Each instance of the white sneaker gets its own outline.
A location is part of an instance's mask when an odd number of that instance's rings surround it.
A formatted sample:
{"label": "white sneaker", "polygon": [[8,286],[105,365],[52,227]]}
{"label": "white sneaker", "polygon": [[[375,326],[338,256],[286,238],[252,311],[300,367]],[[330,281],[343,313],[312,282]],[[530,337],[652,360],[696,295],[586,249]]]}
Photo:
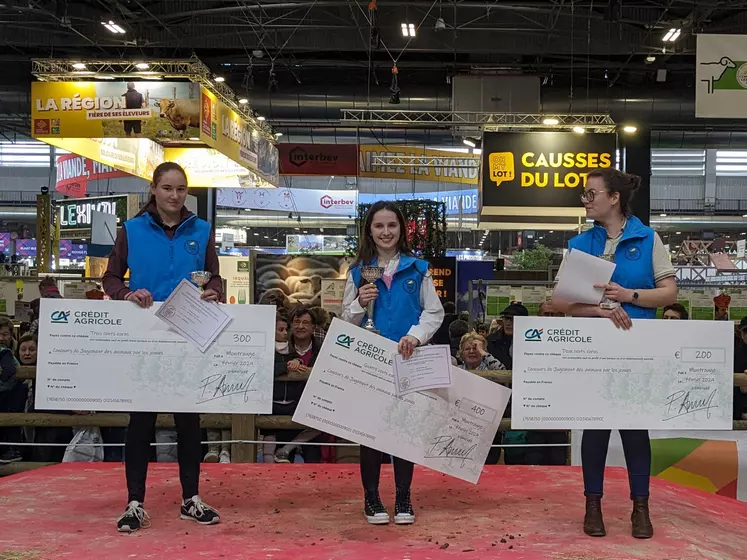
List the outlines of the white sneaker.
{"label": "white sneaker", "polygon": [[222,450],[219,457],[219,463],[224,464],[226,464],[231,463],[231,459],[230,452],[227,450]]}
{"label": "white sneaker", "polygon": [[209,451],[205,456],[203,460],[203,462],[208,463],[218,463],[219,461],[219,454],[214,451]]}

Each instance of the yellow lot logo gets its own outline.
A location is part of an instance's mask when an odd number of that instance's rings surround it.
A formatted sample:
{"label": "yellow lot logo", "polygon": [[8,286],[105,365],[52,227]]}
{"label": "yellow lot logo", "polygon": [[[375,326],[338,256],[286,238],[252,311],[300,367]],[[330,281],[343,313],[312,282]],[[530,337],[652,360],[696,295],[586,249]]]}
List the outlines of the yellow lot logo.
{"label": "yellow lot logo", "polygon": [[514,155],[510,152],[499,152],[489,154],[489,163],[490,179],[498,186],[505,181],[513,181],[515,176],[514,159]]}

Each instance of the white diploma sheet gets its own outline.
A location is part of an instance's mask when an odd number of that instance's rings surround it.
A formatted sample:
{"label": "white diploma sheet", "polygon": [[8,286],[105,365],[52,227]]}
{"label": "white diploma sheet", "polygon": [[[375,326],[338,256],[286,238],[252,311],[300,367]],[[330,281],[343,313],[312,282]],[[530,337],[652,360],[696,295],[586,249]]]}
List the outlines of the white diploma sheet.
{"label": "white diploma sheet", "polygon": [[568,302],[597,305],[601,302],[604,296],[604,290],[593,286],[609,283],[615,268],[615,264],[598,257],[593,256],[578,250],[570,249],[558,273],[558,281],[553,292],[553,296]]}
{"label": "white diploma sheet", "polygon": [[406,360],[398,353],[393,354],[393,370],[395,377],[395,387],[399,396],[419,391],[431,389],[448,387],[452,384],[451,375],[451,358],[450,347],[446,345],[434,345],[418,347],[410,358]]}
{"label": "white diploma sheet", "polygon": [[609,319],[516,317],[514,327],[512,429],[637,429],[668,430],[732,430],[733,368],[734,325],[730,322],[696,321],[634,320],[631,330],[619,330]]}
{"label": "white diploma sheet", "polygon": [[296,422],[416,463],[476,484],[510,396],[509,389],[456,367],[451,368],[452,386],[397,397],[391,358],[397,347],[395,342],[335,318],[331,325],[293,418]]}

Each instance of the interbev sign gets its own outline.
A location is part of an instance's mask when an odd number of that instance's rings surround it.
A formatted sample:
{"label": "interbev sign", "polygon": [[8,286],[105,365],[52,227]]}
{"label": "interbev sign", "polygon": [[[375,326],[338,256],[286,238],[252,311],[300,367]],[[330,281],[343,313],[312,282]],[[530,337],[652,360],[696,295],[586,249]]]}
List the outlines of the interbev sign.
{"label": "interbev sign", "polygon": [[615,162],[616,136],[612,134],[582,134],[559,132],[542,132],[538,133],[485,133],[483,139],[483,149],[482,206],[557,207],[580,207],[579,196],[585,184],[586,177],[592,170],[613,167]]}

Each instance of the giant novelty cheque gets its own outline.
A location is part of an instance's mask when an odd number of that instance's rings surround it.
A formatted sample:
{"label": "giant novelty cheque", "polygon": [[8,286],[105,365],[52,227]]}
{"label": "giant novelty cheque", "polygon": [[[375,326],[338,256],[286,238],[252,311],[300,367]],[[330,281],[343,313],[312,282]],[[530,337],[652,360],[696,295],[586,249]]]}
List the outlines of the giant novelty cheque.
{"label": "giant novelty cheque", "polygon": [[413,462],[473,483],[477,483],[510,396],[511,390],[454,366],[451,371],[452,383],[451,387],[413,393],[400,397],[396,396],[392,359],[397,350],[397,343],[335,318],[329,329],[293,418],[296,422]]}
{"label": "giant novelty cheque", "polygon": [[168,325],[155,315],[161,304],[156,302],[151,309],[142,309],[130,302],[77,300],[41,299],[39,326],[39,353],[37,369],[36,408],[40,410],[150,411],[169,412],[234,413],[271,413],[274,363],[274,342],[275,306],[248,305],[220,306],[233,320],[204,353],[191,341],[170,329]]}
{"label": "giant novelty cheque", "polygon": [[514,338],[512,429],[641,429],[664,430],[732,430],[733,368],[734,331],[732,322],[634,320],[630,330],[619,330],[608,319],[516,317]]}

